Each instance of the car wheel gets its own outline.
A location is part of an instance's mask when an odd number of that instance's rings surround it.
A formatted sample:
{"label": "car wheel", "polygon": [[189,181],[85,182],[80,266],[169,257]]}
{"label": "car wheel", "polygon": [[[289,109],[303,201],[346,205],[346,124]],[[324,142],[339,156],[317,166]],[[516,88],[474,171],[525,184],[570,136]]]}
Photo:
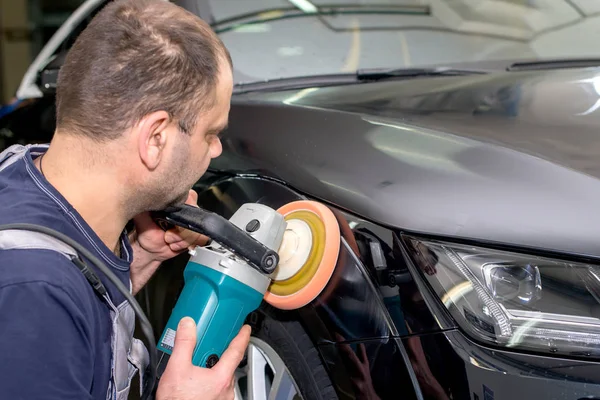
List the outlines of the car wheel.
{"label": "car wheel", "polygon": [[275,316],[276,312],[270,306],[262,306],[257,310],[250,314],[247,321],[252,328],[252,334],[245,358],[236,372],[235,389],[236,400],[244,400],[248,399],[257,400],[279,399],[328,400],[337,399],[336,393],[318,354],[317,350],[299,322],[295,320],[279,319]]}

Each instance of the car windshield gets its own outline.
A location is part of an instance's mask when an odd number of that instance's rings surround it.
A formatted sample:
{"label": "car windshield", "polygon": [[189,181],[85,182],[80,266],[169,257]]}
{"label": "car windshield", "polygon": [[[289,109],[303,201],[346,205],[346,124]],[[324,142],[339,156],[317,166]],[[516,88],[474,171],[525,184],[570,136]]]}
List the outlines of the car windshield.
{"label": "car windshield", "polygon": [[600,54],[600,1],[594,0],[359,0],[207,0],[214,20],[213,26],[229,49],[235,64],[235,79],[237,84],[276,79],[327,74],[354,73],[359,69],[374,68],[404,68],[427,67],[460,63],[551,59],[598,58]]}

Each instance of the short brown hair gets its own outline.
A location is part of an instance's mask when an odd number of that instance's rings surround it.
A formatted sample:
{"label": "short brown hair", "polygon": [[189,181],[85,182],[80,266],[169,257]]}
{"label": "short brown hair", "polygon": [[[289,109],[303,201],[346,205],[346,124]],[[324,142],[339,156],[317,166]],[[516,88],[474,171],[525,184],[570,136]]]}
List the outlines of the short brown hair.
{"label": "short brown hair", "polygon": [[227,60],[231,68],[231,58],[226,48],[209,26],[198,17],[176,5],[164,0],[115,0],[106,5],[94,18],[78,38],[68,53],[59,74],[56,100],[58,129],[85,135],[100,141],[114,139],[129,126],[149,113],[160,110],[166,111],[176,120],[183,131],[193,129],[199,113],[213,106],[215,99],[215,89],[222,60]]}

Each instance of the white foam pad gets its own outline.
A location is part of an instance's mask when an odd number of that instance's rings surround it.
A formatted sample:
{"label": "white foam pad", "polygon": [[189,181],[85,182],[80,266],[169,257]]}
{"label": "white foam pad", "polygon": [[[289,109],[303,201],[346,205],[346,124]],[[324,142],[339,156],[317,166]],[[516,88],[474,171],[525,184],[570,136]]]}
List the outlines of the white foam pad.
{"label": "white foam pad", "polygon": [[278,281],[289,279],[297,273],[307,261],[311,251],[312,245],[312,233],[308,224],[301,220],[295,219],[287,220],[287,226],[283,236],[283,240],[278,252],[280,260],[278,266],[271,275],[271,280]]}

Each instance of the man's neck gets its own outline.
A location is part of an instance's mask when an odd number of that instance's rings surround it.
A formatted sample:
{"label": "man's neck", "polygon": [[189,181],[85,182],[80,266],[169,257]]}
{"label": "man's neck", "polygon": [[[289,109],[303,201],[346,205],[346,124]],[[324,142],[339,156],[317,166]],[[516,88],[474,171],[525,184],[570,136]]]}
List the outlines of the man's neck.
{"label": "man's neck", "polygon": [[99,157],[100,151],[91,150],[93,145],[84,142],[80,139],[61,134],[55,136],[49,149],[42,157],[38,157],[35,161],[36,166],[53,186],[77,211],[108,248],[119,255],[120,247],[119,238],[129,218],[123,212],[120,184],[117,179],[118,175],[115,164],[103,157]]}

